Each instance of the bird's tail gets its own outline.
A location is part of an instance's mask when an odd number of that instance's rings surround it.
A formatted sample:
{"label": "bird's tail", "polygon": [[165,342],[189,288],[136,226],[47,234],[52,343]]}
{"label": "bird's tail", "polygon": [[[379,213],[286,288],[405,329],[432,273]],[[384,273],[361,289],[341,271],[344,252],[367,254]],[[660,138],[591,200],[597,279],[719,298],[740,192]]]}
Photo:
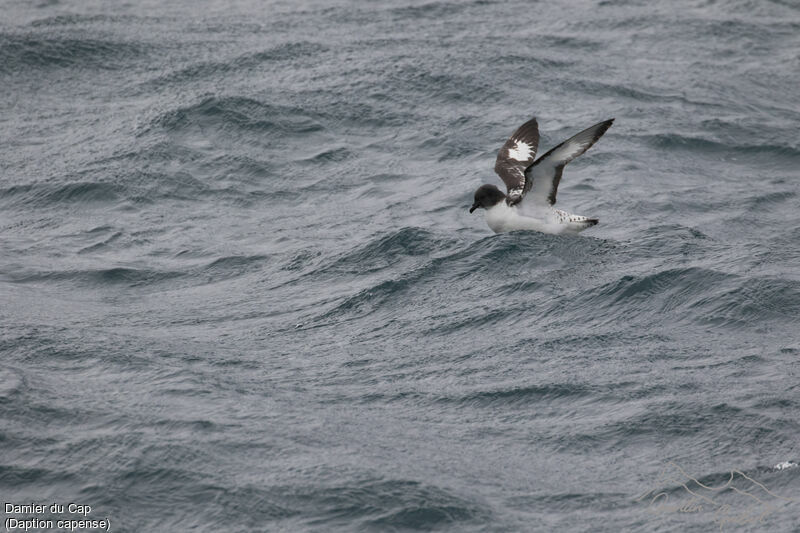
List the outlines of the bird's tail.
{"label": "bird's tail", "polygon": [[596,225],[599,223],[599,219],[595,218],[590,218],[583,216],[574,215],[570,215],[569,220],[569,225],[573,231],[581,231],[588,228]]}

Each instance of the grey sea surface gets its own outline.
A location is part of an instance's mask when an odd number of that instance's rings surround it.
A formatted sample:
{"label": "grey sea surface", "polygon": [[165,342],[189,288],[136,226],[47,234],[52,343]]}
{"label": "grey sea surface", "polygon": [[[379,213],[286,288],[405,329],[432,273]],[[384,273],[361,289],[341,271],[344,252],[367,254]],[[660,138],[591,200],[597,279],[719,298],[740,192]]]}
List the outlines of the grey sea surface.
{"label": "grey sea surface", "polygon": [[[8,0],[0,18],[0,485],[5,520],[107,519],[113,531],[459,532],[574,531],[800,531],[800,135],[800,3],[779,0],[575,1],[149,1]],[[469,207],[480,183],[502,184],[492,170],[497,150],[515,128],[535,115],[541,127],[540,153],[596,122],[615,117],[616,123],[591,150],[565,167],[556,207],[601,220],[576,238],[524,232],[495,235]],[[64,504],[46,512],[9,509],[6,505]],[[90,514],[70,513],[69,503],[92,507]]]}

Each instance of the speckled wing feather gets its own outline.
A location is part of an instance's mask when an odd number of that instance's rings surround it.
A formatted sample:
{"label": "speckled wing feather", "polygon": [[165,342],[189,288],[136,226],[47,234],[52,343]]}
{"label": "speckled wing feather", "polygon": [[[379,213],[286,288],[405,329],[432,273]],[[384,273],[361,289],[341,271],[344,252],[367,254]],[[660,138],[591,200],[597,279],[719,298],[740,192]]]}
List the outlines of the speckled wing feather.
{"label": "speckled wing feather", "polygon": [[507,188],[507,204],[513,205],[519,202],[530,187],[524,171],[534,162],[539,140],[537,119],[533,118],[518,128],[505,143],[498,152],[494,171],[501,177]]}
{"label": "speckled wing feather", "polygon": [[615,119],[610,119],[592,126],[563,142],[543,155],[525,171],[526,184],[530,189],[530,193],[526,197],[528,201],[538,205],[549,206],[555,204],[557,190],[562,174],[565,165],[588,150],[606,131],[612,124]]}

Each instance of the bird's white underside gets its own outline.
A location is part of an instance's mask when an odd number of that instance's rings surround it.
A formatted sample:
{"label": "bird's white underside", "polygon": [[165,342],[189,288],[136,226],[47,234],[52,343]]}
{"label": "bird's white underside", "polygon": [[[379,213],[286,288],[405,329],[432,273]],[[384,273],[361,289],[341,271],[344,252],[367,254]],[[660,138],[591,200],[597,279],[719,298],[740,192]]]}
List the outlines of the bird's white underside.
{"label": "bird's white underside", "polygon": [[490,228],[496,233],[523,230],[532,230],[552,234],[572,234],[577,233],[589,227],[585,222],[587,217],[572,214],[547,206],[547,207],[531,205],[508,206],[506,202],[502,201],[485,211],[485,219]]}

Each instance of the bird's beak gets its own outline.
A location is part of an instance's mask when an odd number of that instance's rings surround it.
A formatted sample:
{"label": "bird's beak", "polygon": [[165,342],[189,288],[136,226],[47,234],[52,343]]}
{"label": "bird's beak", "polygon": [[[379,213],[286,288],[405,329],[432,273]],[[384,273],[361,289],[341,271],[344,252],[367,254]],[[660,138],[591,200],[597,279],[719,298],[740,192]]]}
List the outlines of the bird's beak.
{"label": "bird's beak", "polygon": [[471,213],[475,210],[480,207],[480,206],[477,202],[473,204],[469,210],[469,213]]}

